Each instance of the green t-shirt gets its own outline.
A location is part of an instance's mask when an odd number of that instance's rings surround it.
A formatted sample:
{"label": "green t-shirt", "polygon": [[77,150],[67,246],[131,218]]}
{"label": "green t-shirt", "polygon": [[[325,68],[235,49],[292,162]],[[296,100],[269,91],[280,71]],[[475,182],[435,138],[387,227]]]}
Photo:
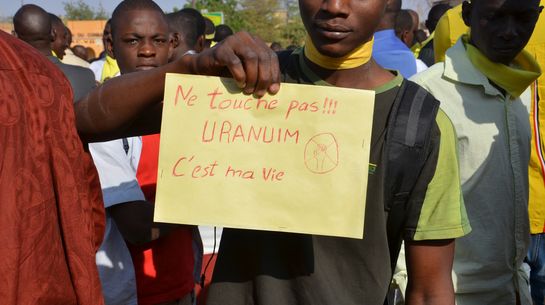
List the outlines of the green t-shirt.
{"label": "green t-shirt", "polygon": [[[403,78],[399,76],[390,82],[376,89],[376,96],[371,145],[371,152],[363,239],[356,239],[287,233],[231,229],[224,229],[217,261],[207,300],[209,305],[242,304],[283,305],[308,304],[381,305],[386,297],[391,276],[391,271],[386,229],[387,214],[384,208],[383,195],[384,191],[383,152],[388,117]],[[417,222],[416,229],[404,234],[406,239],[418,240],[455,238],[467,234],[470,230],[462,200],[459,180],[454,131],[447,117],[439,111],[431,136],[429,156],[410,198],[418,210],[410,212],[413,222]],[[284,76],[285,82],[324,85],[329,85],[315,75],[306,65],[298,51],[290,55],[288,72]]]}

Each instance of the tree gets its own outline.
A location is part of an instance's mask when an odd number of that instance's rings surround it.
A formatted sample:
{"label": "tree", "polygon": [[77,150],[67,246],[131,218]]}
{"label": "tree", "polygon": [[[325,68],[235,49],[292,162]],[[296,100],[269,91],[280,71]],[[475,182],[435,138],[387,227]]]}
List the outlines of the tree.
{"label": "tree", "polygon": [[265,41],[272,42],[278,37],[278,25],[282,23],[282,15],[279,9],[278,0],[241,0],[241,6],[240,13],[243,18],[243,27],[241,29],[255,34]]}
{"label": "tree", "polygon": [[287,12],[285,22],[278,28],[279,36],[278,41],[285,47],[292,45],[301,46],[303,42],[306,35],[306,31],[302,22],[300,15],[299,8],[297,0],[286,0],[284,4]]}
{"label": "tree", "polygon": [[94,19],[97,20],[101,20],[108,19],[110,18],[110,14],[106,12],[106,11],[102,5],[102,4],[100,1],[97,10],[96,9]]}
{"label": "tree", "polygon": [[235,31],[240,31],[244,24],[244,19],[238,10],[238,1],[234,0],[192,0],[192,4],[186,4],[186,7],[192,7],[200,11],[206,10],[210,12],[223,12],[225,17],[224,23],[228,25]]}
{"label": "tree", "polygon": [[265,41],[268,42],[278,41],[284,46],[292,44],[301,45],[306,33],[300,17],[297,0],[243,0],[239,1],[233,0],[192,0],[190,4],[186,4],[185,7],[192,7],[201,11],[206,10],[212,12],[220,11],[224,13],[225,23],[231,27],[235,32],[244,30],[257,35]]}
{"label": "tree", "polygon": [[108,19],[110,15],[106,12],[101,3],[99,5],[98,9],[95,9],[90,6],[83,0],[71,0],[67,2],[63,2],[65,13],[65,18],[71,20],[87,20]]}

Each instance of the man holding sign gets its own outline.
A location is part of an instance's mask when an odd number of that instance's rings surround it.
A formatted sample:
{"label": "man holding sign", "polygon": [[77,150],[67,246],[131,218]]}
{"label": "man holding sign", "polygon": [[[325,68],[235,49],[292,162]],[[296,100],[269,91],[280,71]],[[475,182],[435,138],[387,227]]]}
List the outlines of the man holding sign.
{"label": "man holding sign", "polygon": [[[344,304],[381,304],[385,301],[391,277],[391,254],[397,256],[395,249],[401,237],[405,240],[409,277],[406,304],[454,304],[454,298],[451,274],[455,238],[465,235],[470,229],[461,197],[454,131],[448,118],[440,109],[425,136],[426,145],[422,166],[418,169],[415,184],[404,194],[393,194],[389,187],[402,176],[390,176],[400,164],[388,163],[388,134],[398,130],[390,129],[389,116],[397,110],[393,106],[410,104],[413,97],[406,88],[416,88],[416,95],[429,96],[415,85],[408,84],[398,73],[384,70],[370,58],[373,42],[373,34],[385,9],[386,0],[357,1],[353,0],[299,0],[301,15],[308,34],[305,47],[287,56],[280,56],[284,79],[288,82],[370,90],[375,91],[375,101],[371,142],[363,239],[232,229],[224,229],[218,259],[208,297],[208,304]],[[331,142],[325,135],[315,140],[308,166],[310,170],[321,171],[328,169],[335,163],[329,151]],[[407,204],[406,217],[400,221],[402,225],[394,242],[388,240],[388,225],[395,208],[390,205],[394,198]],[[402,130],[409,139],[419,138],[421,131],[415,132],[407,128]],[[406,155],[398,158],[410,161],[409,150],[399,150]]]}

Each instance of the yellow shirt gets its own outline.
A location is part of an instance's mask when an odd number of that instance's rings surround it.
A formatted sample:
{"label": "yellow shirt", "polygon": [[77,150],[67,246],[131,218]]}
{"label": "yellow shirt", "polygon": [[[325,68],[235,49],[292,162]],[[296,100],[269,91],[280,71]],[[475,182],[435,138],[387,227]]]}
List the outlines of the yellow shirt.
{"label": "yellow shirt", "polygon": [[115,76],[120,72],[119,68],[115,59],[107,55],[106,56],[106,60],[103,67],[101,78],[101,82],[103,82]]}
{"label": "yellow shirt", "polygon": [[[530,228],[532,234],[541,233],[545,232],[545,155],[545,73],[543,73],[532,87],[532,98],[530,114],[530,123],[532,130],[531,155],[529,165],[529,206]],[[531,38],[525,49],[533,55],[542,68],[545,67],[545,15],[542,13],[539,18]],[[545,0],[541,0],[541,5],[545,5]]]}
{"label": "yellow shirt", "polygon": [[440,19],[434,32],[434,46],[435,62],[444,61],[446,51],[455,44],[460,36],[468,32],[468,28],[465,24],[462,17],[462,5],[459,5],[447,11]]}

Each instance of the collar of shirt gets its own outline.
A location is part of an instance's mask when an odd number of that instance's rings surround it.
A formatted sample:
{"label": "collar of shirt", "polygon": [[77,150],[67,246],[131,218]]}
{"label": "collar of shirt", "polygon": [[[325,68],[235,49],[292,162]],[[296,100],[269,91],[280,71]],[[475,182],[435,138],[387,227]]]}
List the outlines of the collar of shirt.
{"label": "collar of shirt", "polygon": [[493,96],[499,96],[503,98],[503,94],[496,88],[492,85],[490,83],[486,76],[474,67],[467,56],[465,48],[461,39],[460,38],[454,46],[447,50],[444,64],[445,66],[443,76],[456,82],[472,85],[482,86],[485,94]]}

